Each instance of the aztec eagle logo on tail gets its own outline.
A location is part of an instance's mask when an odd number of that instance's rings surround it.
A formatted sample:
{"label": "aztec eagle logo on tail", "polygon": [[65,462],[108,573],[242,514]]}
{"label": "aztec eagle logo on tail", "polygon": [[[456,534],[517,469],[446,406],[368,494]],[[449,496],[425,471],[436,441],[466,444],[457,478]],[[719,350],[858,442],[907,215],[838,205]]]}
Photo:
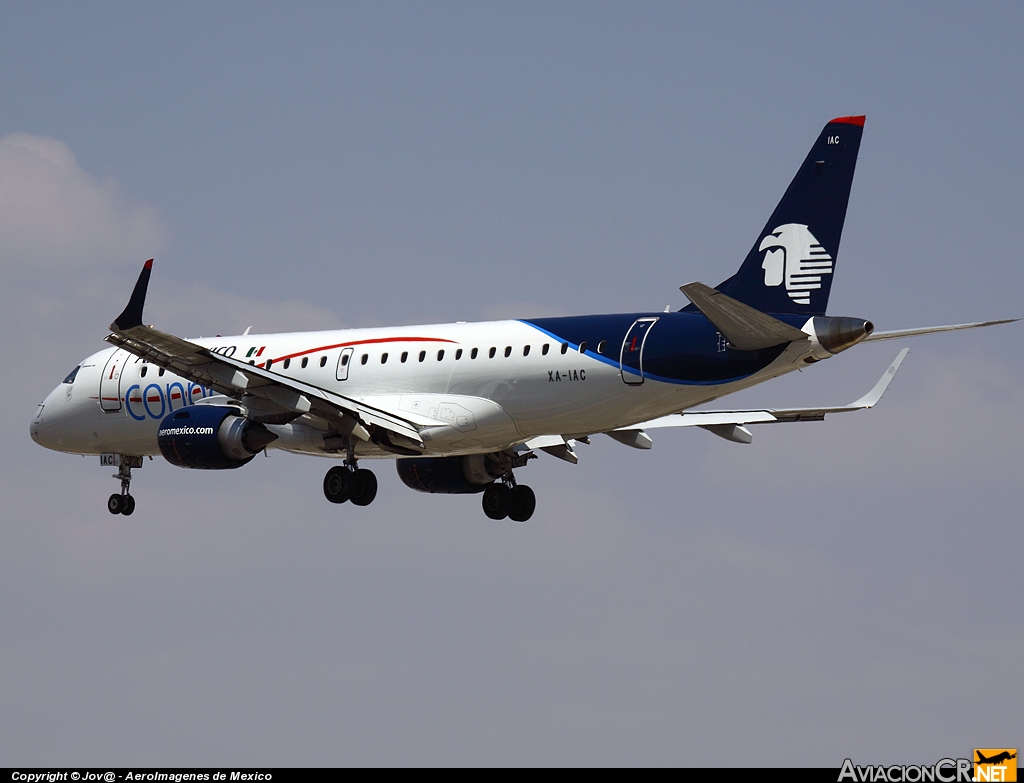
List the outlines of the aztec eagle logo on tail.
{"label": "aztec eagle logo on tail", "polygon": [[759,251],[766,250],[763,263],[765,287],[778,286],[785,282],[786,291],[793,301],[802,305],[810,305],[810,292],[821,288],[822,276],[833,272],[832,258],[804,224],[788,223],[777,227],[760,242]]}

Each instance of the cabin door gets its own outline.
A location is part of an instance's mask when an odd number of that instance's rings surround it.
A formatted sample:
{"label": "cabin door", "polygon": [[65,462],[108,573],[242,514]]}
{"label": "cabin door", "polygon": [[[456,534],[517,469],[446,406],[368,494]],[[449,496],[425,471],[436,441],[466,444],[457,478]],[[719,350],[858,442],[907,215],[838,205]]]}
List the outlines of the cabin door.
{"label": "cabin door", "polygon": [[643,353],[644,345],[651,328],[659,319],[655,317],[637,319],[627,333],[623,342],[620,354],[620,371],[623,382],[629,385],[640,385],[644,383],[643,370]]}

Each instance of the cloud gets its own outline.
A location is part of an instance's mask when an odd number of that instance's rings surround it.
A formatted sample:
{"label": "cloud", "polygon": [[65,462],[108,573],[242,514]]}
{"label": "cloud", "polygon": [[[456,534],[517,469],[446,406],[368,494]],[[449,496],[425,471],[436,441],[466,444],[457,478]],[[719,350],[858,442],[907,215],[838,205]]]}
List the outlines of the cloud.
{"label": "cloud", "polygon": [[81,168],[67,144],[56,139],[24,133],[14,133],[0,138],[0,262],[7,272],[29,265],[47,267],[82,268],[106,265],[132,258],[146,258],[164,249],[166,242],[166,228],[150,205],[128,203],[120,194],[117,182],[109,178],[100,182]]}

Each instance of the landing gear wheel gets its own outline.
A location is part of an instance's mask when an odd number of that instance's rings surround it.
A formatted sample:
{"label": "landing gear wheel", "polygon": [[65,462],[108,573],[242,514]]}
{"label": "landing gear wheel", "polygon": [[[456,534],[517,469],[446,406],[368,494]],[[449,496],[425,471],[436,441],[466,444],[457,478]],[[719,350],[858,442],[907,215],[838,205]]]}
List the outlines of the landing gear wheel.
{"label": "landing gear wheel", "polygon": [[324,494],[327,500],[333,503],[340,504],[350,499],[353,486],[352,473],[347,467],[337,466],[331,468],[324,477],[323,488]]}
{"label": "landing gear wheel", "polygon": [[483,494],[482,505],[485,514],[489,519],[500,520],[506,518],[512,508],[513,498],[512,490],[503,484],[496,483],[487,487]]}
{"label": "landing gear wheel", "polygon": [[129,516],[134,512],[136,504],[135,499],[130,495],[126,495],[122,497],[120,514]]}
{"label": "landing gear wheel", "polygon": [[512,520],[516,522],[524,522],[530,519],[534,512],[536,507],[536,499],[535,494],[531,488],[525,485],[518,485],[511,491],[512,501],[508,516]]}
{"label": "landing gear wheel", "polygon": [[119,494],[113,494],[108,498],[107,507],[109,512],[116,515],[122,513],[123,504],[122,501],[122,496]]}
{"label": "landing gear wheel", "polygon": [[367,506],[374,500],[377,493],[377,480],[375,475],[372,471],[365,469],[358,469],[352,475],[352,490],[350,499],[353,504],[359,506]]}

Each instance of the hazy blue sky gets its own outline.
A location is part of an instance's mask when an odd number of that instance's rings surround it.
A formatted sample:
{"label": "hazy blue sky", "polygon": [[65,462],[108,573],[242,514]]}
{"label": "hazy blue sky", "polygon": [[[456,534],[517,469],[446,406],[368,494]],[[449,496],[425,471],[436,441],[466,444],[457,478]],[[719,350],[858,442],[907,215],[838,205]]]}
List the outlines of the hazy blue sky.
{"label": "hazy blue sky", "polygon": [[[1024,315],[1020,233],[1024,203],[1024,11],[1019,4],[313,3],[0,3],[0,320],[9,349],[0,373],[0,704],[0,765],[311,764],[756,764],[927,763],[981,746],[1022,745],[1024,391],[1021,325],[907,341],[912,353],[878,409],[814,424],[757,429],[752,446],[733,445],[703,432],[658,432],[647,454],[596,437],[575,467],[544,457],[520,474],[539,495],[539,511],[527,525],[487,522],[475,497],[417,495],[400,484],[390,463],[377,463],[381,491],[371,508],[330,507],[319,489],[327,461],[273,453],[234,473],[186,472],[154,460],[136,474],[134,517],[110,517],[103,503],[117,485],[95,459],[50,453],[31,444],[27,427],[36,403],[85,355],[98,350],[144,259],[156,256],[146,320],[183,335],[646,309],[683,306],[680,283],[719,283],[736,269],[824,123],[836,115],[868,115],[829,311],[870,318],[882,329]],[[842,404],[868,390],[902,344],[871,345],[741,396],[743,405]]]}

